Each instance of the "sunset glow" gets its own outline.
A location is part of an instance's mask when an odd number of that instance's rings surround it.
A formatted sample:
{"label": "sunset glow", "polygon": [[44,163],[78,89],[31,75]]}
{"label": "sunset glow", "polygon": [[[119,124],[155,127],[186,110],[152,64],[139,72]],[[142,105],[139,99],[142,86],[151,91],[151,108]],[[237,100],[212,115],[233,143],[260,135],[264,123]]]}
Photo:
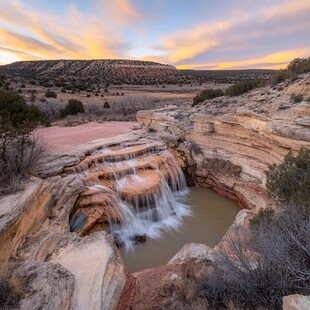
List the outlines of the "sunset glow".
{"label": "sunset glow", "polygon": [[92,1],[76,0],[44,0],[40,1],[30,0],[2,0],[0,14],[0,65],[20,60],[118,58],[151,60],[171,64],[179,68],[212,69],[284,68],[291,59],[298,57],[308,57],[310,53],[310,0],[288,0],[244,1],[234,0],[229,2],[225,1],[146,0],[96,0]]}

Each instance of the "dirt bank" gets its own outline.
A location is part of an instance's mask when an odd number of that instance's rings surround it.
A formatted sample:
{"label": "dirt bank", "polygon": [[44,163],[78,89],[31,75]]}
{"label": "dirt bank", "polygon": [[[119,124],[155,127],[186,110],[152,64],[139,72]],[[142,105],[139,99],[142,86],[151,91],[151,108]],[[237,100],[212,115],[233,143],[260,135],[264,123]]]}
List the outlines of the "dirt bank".
{"label": "dirt bank", "polygon": [[93,122],[80,125],[72,127],[66,127],[54,126],[45,128],[41,128],[37,129],[37,133],[46,143],[48,147],[50,152],[55,153],[61,151],[68,150],[76,146],[96,139],[107,138],[126,133],[130,132],[137,123],[135,122],[121,122],[113,121],[115,122],[93,123]]}

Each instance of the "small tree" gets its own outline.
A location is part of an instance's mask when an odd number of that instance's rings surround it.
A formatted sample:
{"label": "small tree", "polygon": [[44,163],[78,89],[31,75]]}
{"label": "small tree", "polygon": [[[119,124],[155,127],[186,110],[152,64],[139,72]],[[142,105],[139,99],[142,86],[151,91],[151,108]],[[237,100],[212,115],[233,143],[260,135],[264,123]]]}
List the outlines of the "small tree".
{"label": "small tree", "polygon": [[267,179],[266,187],[269,194],[272,197],[283,207],[294,205],[294,206],[307,207],[310,211],[310,150],[303,148],[302,147],[296,157],[294,157],[291,151],[285,157],[283,163],[277,165],[275,164],[269,167],[269,169],[266,173]]}
{"label": "small tree", "polygon": [[65,108],[60,110],[60,116],[63,117],[67,116],[68,115],[75,115],[79,113],[85,113],[83,104],[81,101],[74,99],[70,99],[68,102],[68,103]]}
{"label": "small tree", "polygon": [[56,92],[49,90],[45,93],[45,97],[48,98],[57,98],[57,96]]}
{"label": "small tree", "polygon": [[104,108],[110,109],[108,108],[110,108],[110,104],[106,101],[105,100],[103,107]]}
{"label": "small tree", "polygon": [[36,139],[33,139],[32,132],[39,123],[47,124],[45,117],[41,111],[34,105],[28,106],[22,97],[18,94],[0,91],[0,168],[1,172],[0,177],[0,185],[5,186],[9,186],[14,180],[18,180],[32,173],[39,159],[42,155],[43,149],[42,143]]}

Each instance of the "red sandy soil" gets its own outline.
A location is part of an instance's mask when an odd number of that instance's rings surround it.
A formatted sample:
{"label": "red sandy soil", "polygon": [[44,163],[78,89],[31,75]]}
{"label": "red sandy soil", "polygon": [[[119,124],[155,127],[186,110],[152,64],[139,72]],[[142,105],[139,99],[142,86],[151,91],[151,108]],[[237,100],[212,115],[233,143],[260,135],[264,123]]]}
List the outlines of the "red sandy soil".
{"label": "red sandy soil", "polygon": [[56,153],[60,151],[68,150],[78,145],[86,143],[96,139],[107,138],[115,136],[121,134],[127,133],[131,131],[133,127],[139,124],[135,122],[123,122],[111,121],[113,122],[96,123],[92,122],[84,124],[71,127],[65,127],[55,126],[44,128],[40,128],[36,131],[39,136],[42,140],[46,142],[49,149],[52,153]]}

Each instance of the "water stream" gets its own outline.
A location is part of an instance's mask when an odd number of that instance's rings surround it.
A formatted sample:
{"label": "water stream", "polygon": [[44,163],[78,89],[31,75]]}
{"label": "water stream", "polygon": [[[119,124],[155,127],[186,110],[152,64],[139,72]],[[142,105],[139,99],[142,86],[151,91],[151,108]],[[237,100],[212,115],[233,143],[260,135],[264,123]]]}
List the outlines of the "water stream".
{"label": "water stream", "polygon": [[135,272],[143,269],[160,266],[165,264],[187,243],[202,243],[212,247],[218,243],[232,224],[236,215],[240,210],[237,204],[231,200],[220,196],[212,190],[198,187],[190,187],[187,194],[183,197],[175,198],[182,203],[190,206],[191,215],[183,218],[177,229],[166,229],[159,239],[147,239],[146,243],[142,243],[130,248],[121,248],[120,253],[125,264],[130,272]]}
{"label": "water stream", "polygon": [[112,235],[129,270],[133,272],[144,268],[157,266],[167,263],[185,243],[190,242],[204,243],[210,246],[218,243],[232,222],[238,210],[237,206],[234,202],[218,196],[210,190],[198,188],[187,188],[186,182],[180,166],[173,154],[162,143],[146,143],[112,148],[106,148],[99,150],[87,157],[76,166],[69,168],[71,172],[76,173],[83,179],[86,189],[80,196],[70,217],[70,230],[82,235],[98,230],[105,230]]}

